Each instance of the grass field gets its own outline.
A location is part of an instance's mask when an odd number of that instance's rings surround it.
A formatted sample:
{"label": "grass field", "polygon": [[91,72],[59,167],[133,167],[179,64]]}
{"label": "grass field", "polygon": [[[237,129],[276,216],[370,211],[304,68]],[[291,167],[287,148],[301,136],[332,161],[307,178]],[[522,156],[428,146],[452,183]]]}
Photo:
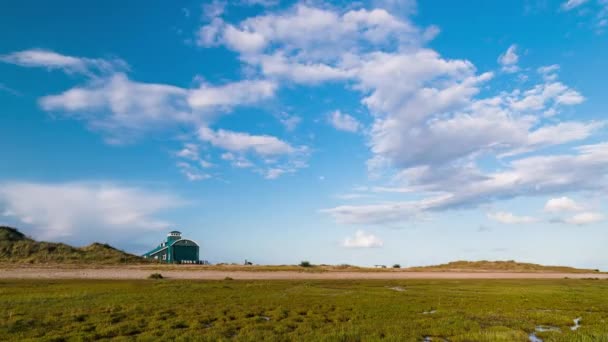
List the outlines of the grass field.
{"label": "grass field", "polygon": [[[528,341],[531,332],[544,341],[608,341],[608,280],[423,280],[391,281],[382,280],[350,281],[195,281],[173,280],[108,281],[63,280],[44,281],[0,280],[0,340],[89,340],[117,338],[121,340],[220,340],[269,341],[300,340],[333,341],[423,341],[426,337],[436,341]],[[571,330],[573,319],[581,317],[581,327],[575,331]],[[546,326],[550,331],[534,332],[538,326]]]}

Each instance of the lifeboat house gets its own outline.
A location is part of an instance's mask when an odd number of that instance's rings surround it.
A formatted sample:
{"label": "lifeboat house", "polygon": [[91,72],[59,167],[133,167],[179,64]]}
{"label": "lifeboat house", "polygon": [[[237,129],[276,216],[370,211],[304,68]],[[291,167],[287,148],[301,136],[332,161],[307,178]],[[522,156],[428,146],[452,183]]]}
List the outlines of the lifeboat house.
{"label": "lifeboat house", "polygon": [[148,252],[143,255],[144,258],[158,260],[159,262],[185,264],[196,264],[200,263],[199,254],[199,244],[192,240],[182,238],[180,231],[171,231],[167,236],[166,241],[162,242],[159,246]]}

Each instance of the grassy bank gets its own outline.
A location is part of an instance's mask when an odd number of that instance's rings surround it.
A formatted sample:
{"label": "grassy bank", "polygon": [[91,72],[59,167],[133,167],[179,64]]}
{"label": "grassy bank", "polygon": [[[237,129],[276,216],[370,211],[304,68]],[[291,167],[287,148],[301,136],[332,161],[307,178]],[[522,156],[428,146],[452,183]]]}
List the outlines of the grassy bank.
{"label": "grassy bank", "polygon": [[[0,305],[2,309],[0,320],[0,340],[43,339],[54,340],[85,340],[121,337],[142,340],[235,340],[256,341],[266,340],[389,341],[421,341],[426,336],[457,341],[525,341],[538,325],[552,326],[560,330],[535,333],[546,341],[608,341],[608,280],[561,280],[371,281],[210,281],[205,282],[156,280],[138,281],[0,281]],[[581,327],[576,332],[570,329],[576,317],[581,317]]]}

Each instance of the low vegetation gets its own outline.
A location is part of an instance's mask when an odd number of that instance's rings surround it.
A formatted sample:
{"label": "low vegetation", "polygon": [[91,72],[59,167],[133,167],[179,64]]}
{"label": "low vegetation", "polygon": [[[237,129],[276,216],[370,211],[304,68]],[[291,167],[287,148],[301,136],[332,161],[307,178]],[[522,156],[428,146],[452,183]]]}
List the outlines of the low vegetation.
{"label": "low vegetation", "polygon": [[179,265],[161,264],[117,249],[107,244],[93,243],[84,247],[75,247],[62,243],[42,242],[36,241],[24,235],[15,228],[0,226],[0,263],[5,267],[22,267],[27,264],[36,265],[49,265],[55,267],[77,267],[83,263],[94,267],[123,265],[127,264],[152,270],[161,269],[202,270],[243,271],[253,272],[262,271],[331,272],[440,272],[448,271],[465,272],[485,272],[490,271],[513,272],[548,272],[571,273],[596,273],[600,270],[583,269],[561,266],[549,266],[511,261],[457,261],[445,264],[432,266],[401,268],[401,264],[395,264],[390,268],[378,268],[362,267],[345,264],[337,265],[314,265],[308,261],[303,261],[298,265],[249,265],[228,264],[206,265]]}
{"label": "low vegetation", "polygon": [[108,265],[111,264],[137,264],[147,262],[143,258],[124,252],[106,244],[94,243],[84,247],[79,248],[61,243],[39,242],[27,237],[15,228],[0,226],[0,261],[9,263],[28,264],[98,264]]}
{"label": "low vegetation", "polygon": [[[0,280],[0,340],[88,340],[107,339],[130,340],[187,340],[222,341],[231,339],[239,341],[421,341],[428,337],[435,341],[528,341],[531,332],[545,341],[608,341],[608,280],[560,280],[497,280],[301,281],[188,281],[176,280],[159,282],[150,280],[130,281],[39,280],[35,281]],[[580,328],[572,330],[576,318],[580,318]],[[550,328],[537,331],[540,326]]]}
{"label": "low vegetation", "polygon": [[163,274],[157,273],[154,273],[150,274],[151,275],[147,277],[150,279],[161,279],[165,278],[161,275]]}
{"label": "low vegetation", "polygon": [[410,271],[497,271],[520,272],[547,272],[570,273],[589,273],[600,272],[596,269],[584,269],[562,266],[547,266],[530,263],[522,263],[511,260],[507,261],[489,261],[484,260],[480,261],[456,261],[445,264],[422,267],[413,267],[406,269]]}

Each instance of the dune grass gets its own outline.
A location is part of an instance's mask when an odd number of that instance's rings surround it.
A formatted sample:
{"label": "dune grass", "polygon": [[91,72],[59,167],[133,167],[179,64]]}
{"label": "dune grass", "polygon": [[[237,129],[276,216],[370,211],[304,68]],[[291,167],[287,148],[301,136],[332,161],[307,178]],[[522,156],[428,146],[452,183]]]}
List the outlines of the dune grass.
{"label": "dune grass", "polygon": [[145,259],[125,252],[117,249],[107,244],[95,243],[82,247],[74,247],[66,244],[40,241],[36,241],[26,236],[14,228],[10,227],[0,226],[0,261],[4,264],[83,264],[109,265],[132,264],[143,264],[148,262]]}
{"label": "dune grass", "polygon": [[[555,326],[559,331],[536,332],[537,336],[547,341],[608,341],[608,280],[556,280],[415,280],[383,281],[376,280],[356,281],[198,281],[164,280],[116,281],[26,281],[20,280],[0,281],[0,340],[91,340],[117,338],[123,340],[208,340],[271,341],[302,340],[329,341],[421,341],[427,336],[438,342],[444,338],[450,341],[526,341],[537,325]],[[581,327],[576,332],[570,329],[576,317],[581,317]]]}
{"label": "dune grass", "polygon": [[474,271],[495,271],[518,272],[546,272],[569,273],[594,273],[601,272],[597,269],[585,269],[563,266],[551,266],[528,263],[517,262],[513,260],[501,261],[494,261],[483,260],[479,261],[454,261],[449,263],[438,265],[419,267],[413,267],[406,269],[409,271],[463,271],[467,272]]}

